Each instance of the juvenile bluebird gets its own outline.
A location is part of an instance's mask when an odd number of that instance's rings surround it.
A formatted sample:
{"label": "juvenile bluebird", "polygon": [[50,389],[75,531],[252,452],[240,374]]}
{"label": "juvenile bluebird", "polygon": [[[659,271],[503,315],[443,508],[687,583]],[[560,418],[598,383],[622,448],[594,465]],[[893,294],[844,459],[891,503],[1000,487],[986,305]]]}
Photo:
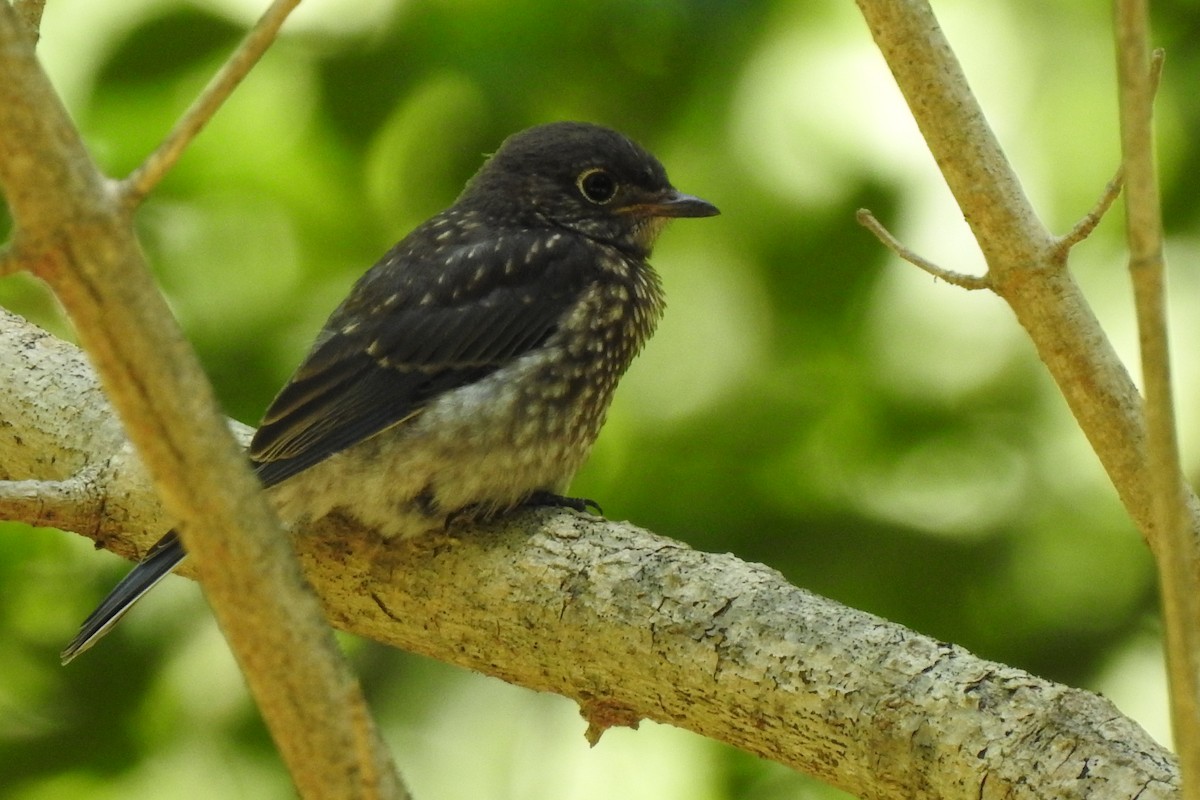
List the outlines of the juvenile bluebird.
{"label": "juvenile bluebird", "polygon": [[[591,502],[564,496],[572,476],[585,460],[604,421],[616,384],[655,328],[665,305],[659,278],[647,260],[657,237],[671,218],[712,216],[720,212],[711,203],[675,190],[659,160],[623,134],[591,123],[561,122],[534,127],[509,137],[471,179],[454,204],[413,230],[365,273],[324,325],[305,359],[269,407],[249,447],[249,458],[280,518],[289,525],[305,524],[337,510],[390,537],[408,537],[444,528],[457,519],[485,519],[528,504],[559,505],[582,509]],[[186,555],[176,532],[168,532],[86,621],[61,656],[65,664],[105,634],[135,602],[175,568]]]}

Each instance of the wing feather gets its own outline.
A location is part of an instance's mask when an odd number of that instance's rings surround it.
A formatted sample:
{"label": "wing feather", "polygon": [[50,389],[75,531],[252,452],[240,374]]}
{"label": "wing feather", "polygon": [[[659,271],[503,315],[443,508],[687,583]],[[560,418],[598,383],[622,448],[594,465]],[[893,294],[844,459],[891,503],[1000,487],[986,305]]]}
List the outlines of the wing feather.
{"label": "wing feather", "polygon": [[[326,324],[311,352],[272,403],[251,445],[250,455],[264,485],[271,486],[354,444],[391,427],[414,419],[435,396],[478,380],[546,342],[592,278],[589,249],[560,235],[554,248],[541,247],[539,257],[528,264],[521,256],[537,234],[506,235],[507,252],[497,252],[491,243],[480,249],[478,238],[438,249],[419,228],[363,277]],[[496,260],[485,264],[478,256],[481,249]]]}

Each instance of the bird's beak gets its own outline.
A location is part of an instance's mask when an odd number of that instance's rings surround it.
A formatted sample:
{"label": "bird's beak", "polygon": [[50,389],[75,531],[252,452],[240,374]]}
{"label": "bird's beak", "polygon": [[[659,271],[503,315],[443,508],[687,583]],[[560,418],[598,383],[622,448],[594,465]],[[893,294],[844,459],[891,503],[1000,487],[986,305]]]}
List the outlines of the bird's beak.
{"label": "bird's beak", "polygon": [[690,217],[705,217],[719,215],[719,211],[714,205],[698,197],[682,193],[672,188],[665,192],[637,203],[632,204],[621,210],[647,217],[677,218]]}

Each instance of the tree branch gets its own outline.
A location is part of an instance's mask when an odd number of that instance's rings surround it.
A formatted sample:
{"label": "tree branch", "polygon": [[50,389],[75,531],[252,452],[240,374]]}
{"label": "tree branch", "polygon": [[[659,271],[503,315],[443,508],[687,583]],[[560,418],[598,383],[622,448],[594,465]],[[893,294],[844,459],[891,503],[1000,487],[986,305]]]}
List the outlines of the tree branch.
{"label": "tree branch", "polygon": [[122,203],[131,208],[139,204],[175,164],[186,148],[250,71],[273,42],[279,30],[292,10],[299,4],[300,0],[275,0],[238,47],[179,120],[158,148],[119,185],[119,191]]}
{"label": "tree branch", "polygon": [[24,23],[8,3],[0,2],[0,181],[13,218],[13,254],[50,285],[70,317],[172,519],[177,521],[205,590],[298,788],[307,797],[359,796],[397,797],[406,796],[354,679],[350,673],[244,458],[224,429],[204,375],[148,273],[129,218],[90,159],[71,120],[38,63]]}
{"label": "tree branch", "polygon": [[967,290],[976,290],[990,288],[990,283],[987,276],[974,276],[945,269],[927,260],[904,245],[889,232],[868,209],[859,209],[856,215],[857,221],[875,235],[878,240],[902,259],[914,265],[938,279]]}
{"label": "tree branch", "polygon": [[[333,623],[350,632],[578,701],[595,730],[647,718],[681,726],[793,767],[861,796],[875,798],[1176,798],[1174,758],[1101,697],[1036,678],[792,587],[777,572],[724,555],[705,554],[624,523],[605,522],[564,511],[539,510],[488,526],[407,541],[385,541],[336,518],[295,537],[300,558]],[[59,433],[74,442],[69,412],[81,398],[107,409],[79,353],[12,315],[0,311],[0,371],[23,379],[0,382],[0,414],[12,427],[0,427],[0,460],[11,479],[29,479],[42,464],[36,450]],[[75,471],[124,461],[124,468],[106,470],[104,516],[86,520],[85,534],[126,557],[141,551],[161,533],[161,512],[145,478],[124,456],[130,448],[110,441],[76,457]],[[45,361],[60,389],[37,391]]]}
{"label": "tree branch", "polygon": [[1117,55],[1123,165],[1126,176],[1126,229],[1141,353],[1149,456],[1148,476],[1153,496],[1152,508],[1156,526],[1161,532],[1156,561],[1160,581],[1173,729],[1183,766],[1184,796],[1192,800],[1200,799],[1200,601],[1196,544],[1189,524],[1185,480],[1181,469],[1172,392],[1167,329],[1162,221],[1153,144],[1153,105],[1154,89],[1149,42],[1149,14],[1144,0],[1120,0],[1115,4]]}
{"label": "tree branch", "polygon": [[[1066,267],[1066,252],[1038,219],[969,87],[960,66],[926,0],[856,0],[872,34],[910,108],[936,162],[974,234],[987,261],[990,286],[1010,305],[1035,347],[1113,483],[1126,510],[1152,547],[1158,549],[1161,537],[1153,515],[1144,419],[1140,395]],[[1187,524],[1193,540],[1200,536],[1200,504],[1189,491]]]}
{"label": "tree branch", "polygon": [[1124,180],[1124,172],[1123,167],[1119,167],[1113,177],[1104,187],[1099,198],[1091,210],[1072,227],[1070,231],[1057,239],[1055,256],[1065,260],[1070,249],[1084,240],[1094,231],[1117,198],[1121,192]]}
{"label": "tree branch", "polygon": [[[1185,797],[1200,798],[1200,601],[1194,590],[1200,583],[1200,518],[1196,497],[1184,483],[1179,463],[1170,390],[1164,302],[1161,219],[1152,150],[1151,108],[1161,60],[1150,58],[1145,0],[1120,0],[1116,3],[1123,165],[1092,213],[1057,241],[1051,239],[1028,203],[928,6],[923,0],[859,0],[860,6],[944,176],[987,258],[992,287],[1007,301],[1025,327],[1117,489],[1126,508],[1153,547],[1161,576],[1171,678],[1172,714],[1184,756]],[[1088,234],[1119,193],[1122,176],[1126,182],[1127,220],[1147,396],[1145,418],[1136,390],[1065,267],[1069,248]]]}

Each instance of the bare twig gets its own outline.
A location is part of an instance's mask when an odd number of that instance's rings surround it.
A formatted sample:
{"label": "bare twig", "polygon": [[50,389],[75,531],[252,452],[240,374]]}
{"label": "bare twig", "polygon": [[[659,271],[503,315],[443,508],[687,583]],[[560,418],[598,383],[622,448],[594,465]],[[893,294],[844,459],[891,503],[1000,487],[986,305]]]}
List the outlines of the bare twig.
{"label": "bare twig", "polygon": [[[1100,197],[1089,213],[1076,223],[1072,229],[1058,239],[1056,245],[1056,255],[1061,258],[1065,258],[1068,251],[1077,244],[1090,236],[1121,192],[1124,182],[1124,165],[1117,167],[1116,173],[1103,189]],[[1155,49],[1150,56],[1150,84],[1152,97],[1157,94],[1165,55],[1163,49]]]}
{"label": "bare twig", "polygon": [[1065,258],[1069,250],[1089,236],[1099,224],[1122,190],[1124,175],[1123,167],[1118,167],[1114,177],[1107,183],[1093,208],[1066,233],[1055,242],[1055,253],[1060,258]]}
{"label": "bare twig", "polygon": [[882,243],[899,257],[941,280],[967,290],[990,289],[990,282],[987,276],[974,276],[947,270],[925,259],[905,246],[886,229],[868,209],[859,209],[856,215],[857,221],[875,235]]}
{"label": "bare twig", "polygon": [[176,163],[186,148],[245,77],[272,43],[290,12],[299,4],[300,0],[275,0],[243,40],[238,47],[179,120],[158,148],[137,168],[119,184],[118,195],[127,207],[137,206]]}
{"label": "bare twig", "polygon": [[1190,800],[1200,799],[1200,596],[1197,592],[1197,552],[1187,513],[1184,477],[1181,470],[1172,393],[1166,311],[1162,220],[1153,144],[1153,107],[1154,85],[1149,48],[1149,16],[1146,0],[1118,0],[1115,6],[1122,154],[1127,181],[1126,202],[1126,227],[1142,363],[1153,515],[1160,534],[1156,556],[1162,600],[1172,720],[1177,751],[1180,755],[1184,797]]}

